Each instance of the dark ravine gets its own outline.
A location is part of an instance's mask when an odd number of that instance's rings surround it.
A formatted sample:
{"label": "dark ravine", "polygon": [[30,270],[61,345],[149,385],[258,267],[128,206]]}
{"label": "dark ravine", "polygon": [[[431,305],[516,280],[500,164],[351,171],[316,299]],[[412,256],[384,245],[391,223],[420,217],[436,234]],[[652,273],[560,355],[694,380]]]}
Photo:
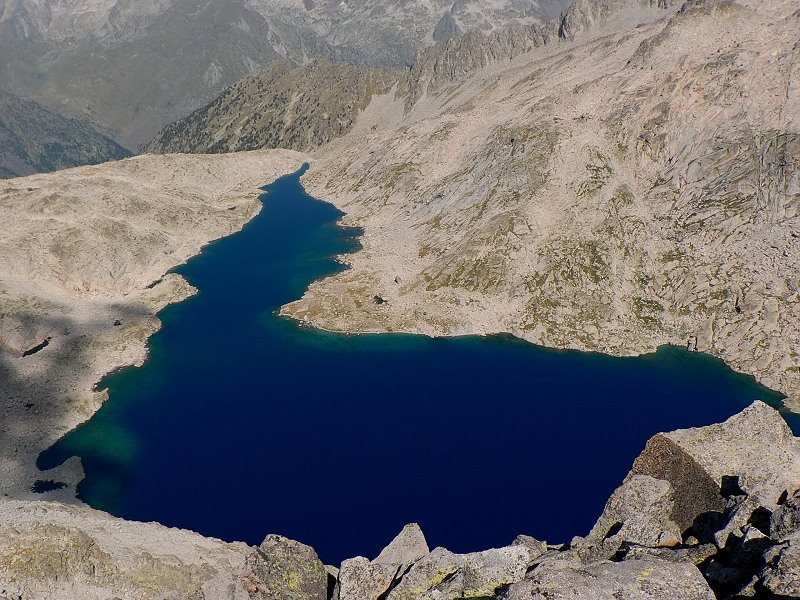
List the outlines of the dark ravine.
{"label": "dark ravine", "polygon": [[0,91],[0,178],[9,178],[120,159],[132,155],[129,151],[82,120],[59,115],[30,100]]}
{"label": "dark ravine", "polygon": [[[521,534],[510,546],[457,555],[441,547],[430,551],[419,525],[409,524],[373,561],[361,556],[343,561],[340,567],[324,566],[311,547],[271,534],[258,548],[226,543],[158,525],[121,521],[94,510],[40,502],[0,501],[0,597],[103,598],[115,593],[130,598],[253,598],[279,600],[393,600],[491,598],[499,600],[545,599],[726,599],[755,597],[776,600],[798,597],[800,587],[800,444],[777,411],[759,401],[723,423],[655,435],[648,444],[588,535],[553,545]],[[36,554],[34,563],[20,558]]]}

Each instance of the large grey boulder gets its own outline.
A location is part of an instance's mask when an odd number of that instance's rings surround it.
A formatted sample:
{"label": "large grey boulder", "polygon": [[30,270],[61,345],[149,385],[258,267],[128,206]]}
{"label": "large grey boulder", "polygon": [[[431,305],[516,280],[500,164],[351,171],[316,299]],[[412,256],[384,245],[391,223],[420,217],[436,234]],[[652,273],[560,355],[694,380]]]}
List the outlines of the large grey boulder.
{"label": "large grey boulder", "polygon": [[518,535],[512,543],[512,546],[523,546],[528,550],[529,556],[528,566],[530,567],[533,563],[548,552],[550,548],[547,542],[539,540],[531,536],[525,535]]}
{"label": "large grey boulder", "polygon": [[334,600],[376,600],[387,593],[393,583],[397,581],[414,562],[429,554],[427,542],[418,524],[407,524],[403,529],[381,552],[372,562],[362,556],[346,560],[340,566],[338,582],[334,591]]}
{"label": "large grey boulder", "polygon": [[388,595],[388,600],[452,600],[468,598],[480,598],[493,596],[499,588],[521,580],[525,574],[531,554],[525,545],[516,545],[487,551],[465,554],[455,554],[443,548],[438,548],[415,563]]}
{"label": "large grey boulder", "polygon": [[675,562],[646,558],[617,562],[602,561],[588,565],[568,558],[544,562],[522,581],[511,586],[498,597],[504,600],[606,600],[663,600],[667,599],[694,600],[714,600],[715,596],[698,569],[690,562]]}
{"label": "large grey boulder", "polygon": [[718,548],[712,544],[699,544],[678,548],[638,546],[634,545],[627,548],[623,560],[628,560],[648,558],[655,558],[675,562],[690,562],[696,565],[700,565],[718,553]]}
{"label": "large grey boulder", "polygon": [[384,595],[401,571],[401,567],[371,562],[365,557],[356,557],[343,561],[340,568],[338,582],[334,592],[334,600],[376,600]]}
{"label": "large grey boulder", "polygon": [[787,495],[787,497],[781,505],[772,512],[770,519],[770,537],[777,541],[782,541],[786,539],[796,532],[800,531],[800,490],[796,490],[791,496]]}
{"label": "large grey boulder", "polygon": [[[750,406],[722,423],[702,427],[673,431],[662,436],[675,448],[690,458],[714,483],[719,490],[725,477],[736,477],[743,493],[749,496],[757,495],[766,503],[776,506],[784,492],[796,489],[800,480],[800,443],[784,420],[776,410],[762,402],[756,401]],[[635,462],[633,471],[657,477],[664,472],[659,470],[658,461],[646,456],[647,451]],[[677,493],[686,488],[686,484],[675,487]],[[682,480],[672,476],[660,478]]]}
{"label": "large grey boulder", "polygon": [[678,545],[685,534],[690,532],[705,542],[712,542],[721,548],[742,537],[745,526],[759,520],[769,523],[769,514],[779,508],[779,502],[786,497],[786,491],[795,489],[800,481],[800,444],[776,410],[761,402],[757,402],[720,424],[657,434],[650,439],[621,486],[615,491],[588,537],[577,548],[587,559],[608,558],[625,542],[654,547]]}
{"label": "large grey boulder", "polygon": [[381,552],[373,561],[378,564],[401,565],[408,565],[425,556],[430,552],[426,539],[420,527],[417,523],[411,523],[404,526],[401,531]]}
{"label": "large grey boulder", "polygon": [[296,541],[277,535],[268,535],[259,547],[248,556],[247,563],[251,570],[250,589],[271,600],[327,600],[327,571],[313,548]]}
{"label": "large grey boulder", "polygon": [[672,520],[675,503],[674,490],[670,482],[646,475],[632,474],[624,482],[610,497],[602,514],[585,540],[577,546],[579,550],[586,558],[611,558],[619,549],[622,542],[651,547],[671,547],[679,545],[682,540],[682,531],[680,526]]}

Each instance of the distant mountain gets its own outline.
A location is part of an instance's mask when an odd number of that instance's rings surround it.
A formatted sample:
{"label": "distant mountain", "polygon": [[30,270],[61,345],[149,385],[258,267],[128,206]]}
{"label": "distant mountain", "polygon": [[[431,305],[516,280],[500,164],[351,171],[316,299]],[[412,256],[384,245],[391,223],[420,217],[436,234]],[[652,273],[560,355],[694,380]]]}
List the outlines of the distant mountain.
{"label": "distant mountain", "polygon": [[305,0],[99,0],[0,0],[0,88],[35,100],[60,112],[87,117],[108,127],[113,136],[132,149],[148,141],[160,127],[208,103],[230,85],[282,58],[300,66],[316,56],[357,64],[400,66],[410,63],[418,49],[471,30],[491,31],[508,23],[531,24],[556,16],[571,0],[352,0],[348,2]]}
{"label": "distant mountain", "polygon": [[79,119],[63,117],[44,108],[33,101],[0,92],[0,178],[5,178],[52,171],[64,168],[109,161],[130,156],[129,151]]}

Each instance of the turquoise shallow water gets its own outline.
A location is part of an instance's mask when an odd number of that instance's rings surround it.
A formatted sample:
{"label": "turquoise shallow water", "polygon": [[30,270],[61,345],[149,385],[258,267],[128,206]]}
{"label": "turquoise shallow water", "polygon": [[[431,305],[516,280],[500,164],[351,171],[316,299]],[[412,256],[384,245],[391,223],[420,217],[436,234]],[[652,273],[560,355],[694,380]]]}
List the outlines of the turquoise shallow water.
{"label": "turquoise shallow water", "polygon": [[343,335],[309,329],[275,315],[279,306],[300,296],[310,282],[342,268],[330,256],[357,250],[357,230],[336,227],[340,211],[303,193],[297,173],[269,186],[262,213],[241,232],[213,244],[178,270],[200,289],[199,295],[162,311],[163,330],[151,339],[150,358],[143,368],[129,368],[104,378],[111,400],[90,420],[40,456],[40,467],[48,468],[75,454],[82,457],[87,475],[78,494],[91,505],[130,519],[154,520],[226,539],[258,543],[272,531],[312,544],[327,563],[359,554],[373,556],[406,522],[419,521],[432,543],[463,552],[506,544],[521,532],[558,543],[587,532],[647,439],[655,432],[722,421],[759,397],[777,406],[780,397],[711,357],[667,347],[640,358],[615,358],[598,354],[549,350],[506,336],[437,339],[408,335]]}

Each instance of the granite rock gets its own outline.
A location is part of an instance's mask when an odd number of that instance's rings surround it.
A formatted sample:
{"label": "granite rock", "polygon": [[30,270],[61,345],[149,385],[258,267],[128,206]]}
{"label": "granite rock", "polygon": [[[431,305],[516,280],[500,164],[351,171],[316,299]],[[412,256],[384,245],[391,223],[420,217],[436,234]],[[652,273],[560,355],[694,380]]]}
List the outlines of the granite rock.
{"label": "granite rock", "polygon": [[520,580],[524,577],[530,556],[528,549],[518,545],[467,554],[455,554],[443,548],[436,548],[428,555],[416,562],[395,588],[388,594],[388,600],[451,600],[492,596],[500,588]]}
{"label": "granite rock", "polygon": [[588,565],[575,561],[549,561],[539,566],[522,582],[512,585],[499,596],[503,600],[618,600],[622,598],[629,600],[663,600],[667,598],[686,600],[714,600],[714,594],[697,568],[692,563],[666,561],[653,558],[643,558],[620,562],[602,561]]}

